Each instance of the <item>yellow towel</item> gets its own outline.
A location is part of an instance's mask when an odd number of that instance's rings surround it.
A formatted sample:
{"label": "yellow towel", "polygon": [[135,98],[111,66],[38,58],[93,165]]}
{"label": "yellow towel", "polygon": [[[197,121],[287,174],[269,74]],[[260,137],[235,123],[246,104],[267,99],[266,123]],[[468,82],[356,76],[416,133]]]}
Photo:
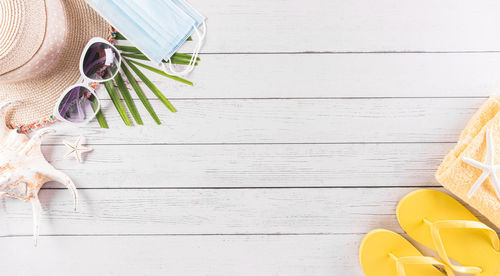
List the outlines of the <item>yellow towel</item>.
{"label": "yellow towel", "polygon": [[[445,158],[438,169],[436,174],[436,178],[442,185],[482,214],[498,227],[500,227],[500,200],[496,195],[494,187],[488,177],[470,199],[467,195],[472,186],[481,175],[482,171],[462,161],[463,156],[476,160],[480,162],[484,162],[486,153],[486,131],[491,129],[493,136],[493,143],[495,150],[495,164],[500,164],[500,95],[495,95],[490,97],[473,116],[461,134],[459,141],[455,147]],[[500,170],[496,175],[500,175]]]}

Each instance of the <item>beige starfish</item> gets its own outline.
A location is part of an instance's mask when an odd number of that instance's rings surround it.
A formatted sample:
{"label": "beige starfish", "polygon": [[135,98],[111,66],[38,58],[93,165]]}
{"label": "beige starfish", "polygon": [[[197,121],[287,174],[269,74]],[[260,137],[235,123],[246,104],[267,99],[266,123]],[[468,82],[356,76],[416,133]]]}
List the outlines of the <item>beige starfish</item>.
{"label": "beige starfish", "polygon": [[68,158],[72,157],[76,159],[79,163],[83,162],[82,154],[88,152],[92,151],[93,149],[89,147],[82,146],[83,140],[84,140],[83,136],[79,136],[74,144],[71,143],[63,139],[63,143],[69,148],[69,150],[64,156],[64,158]]}

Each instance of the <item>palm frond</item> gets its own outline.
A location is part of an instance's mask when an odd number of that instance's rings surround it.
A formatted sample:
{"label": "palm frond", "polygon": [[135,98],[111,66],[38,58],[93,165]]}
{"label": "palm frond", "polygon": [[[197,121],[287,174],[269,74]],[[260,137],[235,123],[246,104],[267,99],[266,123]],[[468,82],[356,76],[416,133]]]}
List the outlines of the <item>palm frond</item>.
{"label": "palm frond", "polygon": [[115,77],[115,81],[120,92],[129,110],[137,124],[142,125],[143,125],[143,122],[141,117],[133,100],[123,79],[120,73],[118,73]]}
{"label": "palm frond", "polygon": [[[157,87],[147,78],[137,66],[159,74],[163,76],[189,85],[194,85],[191,81],[175,76],[166,73],[161,70],[137,61],[137,60],[150,61],[138,48],[132,46],[114,45],[121,53],[123,60],[121,68],[131,86],[151,116],[157,124],[161,124],[160,120],[140,86],[130,70],[129,66],[136,75],[171,112],[176,112],[176,109]],[[112,80],[104,83],[104,85],[115,107],[123,121],[127,126],[131,126],[132,124],[127,113],[126,107],[121,103],[122,97],[125,102],[128,109],[137,124],[142,125],[143,123],[142,119],[133,100],[129,89],[125,83],[123,76],[119,73],[114,79],[119,90],[118,92]],[[162,60],[166,63],[170,62],[174,64],[189,65],[193,55],[181,53],[175,53],[168,61]],[[109,128],[101,109],[96,115],[97,121],[102,128]],[[115,40],[127,40],[124,36],[118,32],[113,33]],[[201,59],[198,56],[194,65],[196,66]],[[191,36],[186,40],[191,41]]]}
{"label": "palm frond", "polygon": [[[124,57],[130,58],[147,61],[150,61],[150,59],[145,56],[140,54],[136,54],[122,53],[121,55]],[[174,57],[167,61],[167,63],[170,62],[173,64],[189,65],[191,61],[183,58],[176,58]],[[194,65],[197,66],[199,62],[195,62]]]}
{"label": "palm frond", "polygon": [[[115,45],[115,46],[118,50],[126,52],[131,53],[137,54],[144,55],[138,48],[133,46],[119,45]],[[171,58],[175,58],[189,60],[192,58],[192,55],[188,54],[180,53],[174,53]],[[196,60],[199,61],[202,59],[198,57],[197,56]]]}
{"label": "palm frond", "polygon": [[128,65],[129,64],[130,65],[132,63],[139,66],[144,68],[161,75],[178,81],[192,86],[193,84],[192,82],[179,77],[167,74],[163,71],[161,70],[147,65],[136,61],[134,60],[126,59]]}
{"label": "palm frond", "polygon": [[115,107],[119,113],[122,119],[127,126],[132,126],[127,114],[123,105],[112,81],[111,80],[106,82],[105,81],[104,85]]}
{"label": "palm frond", "polygon": [[102,110],[100,110],[95,114],[97,115],[95,115],[98,122],[101,128],[109,128],[109,127],[105,118],[102,112]]}
{"label": "palm frond", "polygon": [[128,63],[127,64],[134,72],[148,87],[160,100],[171,112],[176,112],[176,110],[170,102],[161,92],[131,61],[127,59],[124,60]]}
{"label": "palm frond", "polygon": [[126,63],[121,63],[121,67],[127,78],[129,82],[135,91],[141,101],[150,114],[157,124],[161,124],[161,122],[154,110],[149,101],[142,90],[130,71],[125,64]]}

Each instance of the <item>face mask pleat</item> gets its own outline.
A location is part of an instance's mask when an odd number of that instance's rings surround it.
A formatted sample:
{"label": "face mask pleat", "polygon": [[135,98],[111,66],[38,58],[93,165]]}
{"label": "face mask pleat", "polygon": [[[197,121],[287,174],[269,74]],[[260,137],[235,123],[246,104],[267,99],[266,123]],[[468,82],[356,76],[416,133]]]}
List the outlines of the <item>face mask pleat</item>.
{"label": "face mask pleat", "polygon": [[[156,22],[154,17],[147,8],[148,6],[148,1],[146,0],[140,1],[140,4],[135,3],[135,1],[119,0],[110,0],[116,3],[118,2],[117,7],[121,12],[125,13],[127,17],[132,18],[141,18],[141,20],[135,20],[134,23],[150,37],[158,42],[167,41],[165,37],[162,36],[161,30],[161,26]],[[124,5],[120,5],[120,2],[126,3]]]}
{"label": "face mask pleat", "polygon": [[200,25],[204,22],[206,18],[195,9],[187,2],[182,0],[170,0],[174,3],[195,21],[195,27],[200,27]]}
{"label": "face mask pleat", "polygon": [[145,54],[148,58],[157,63],[161,63],[163,59],[167,61],[194,32],[194,28],[198,27],[206,19],[202,15],[186,2],[182,0],[111,0],[107,1],[93,0],[86,0],[89,4],[131,42]]}

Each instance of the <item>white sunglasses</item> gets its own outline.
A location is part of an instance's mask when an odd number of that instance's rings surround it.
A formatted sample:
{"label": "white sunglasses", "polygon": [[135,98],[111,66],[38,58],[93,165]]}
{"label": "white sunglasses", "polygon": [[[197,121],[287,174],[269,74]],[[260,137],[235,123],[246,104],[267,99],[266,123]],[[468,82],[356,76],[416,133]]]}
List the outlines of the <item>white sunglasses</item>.
{"label": "white sunglasses", "polygon": [[60,96],[54,108],[54,114],[57,119],[76,124],[83,124],[87,123],[94,118],[100,109],[100,103],[98,98],[94,89],[89,86],[89,83],[102,83],[113,79],[119,71],[121,63],[121,56],[118,50],[110,43],[103,38],[95,37],[90,40],[85,47],[80,58],[79,68],[81,77],[78,83],[69,87]]}

